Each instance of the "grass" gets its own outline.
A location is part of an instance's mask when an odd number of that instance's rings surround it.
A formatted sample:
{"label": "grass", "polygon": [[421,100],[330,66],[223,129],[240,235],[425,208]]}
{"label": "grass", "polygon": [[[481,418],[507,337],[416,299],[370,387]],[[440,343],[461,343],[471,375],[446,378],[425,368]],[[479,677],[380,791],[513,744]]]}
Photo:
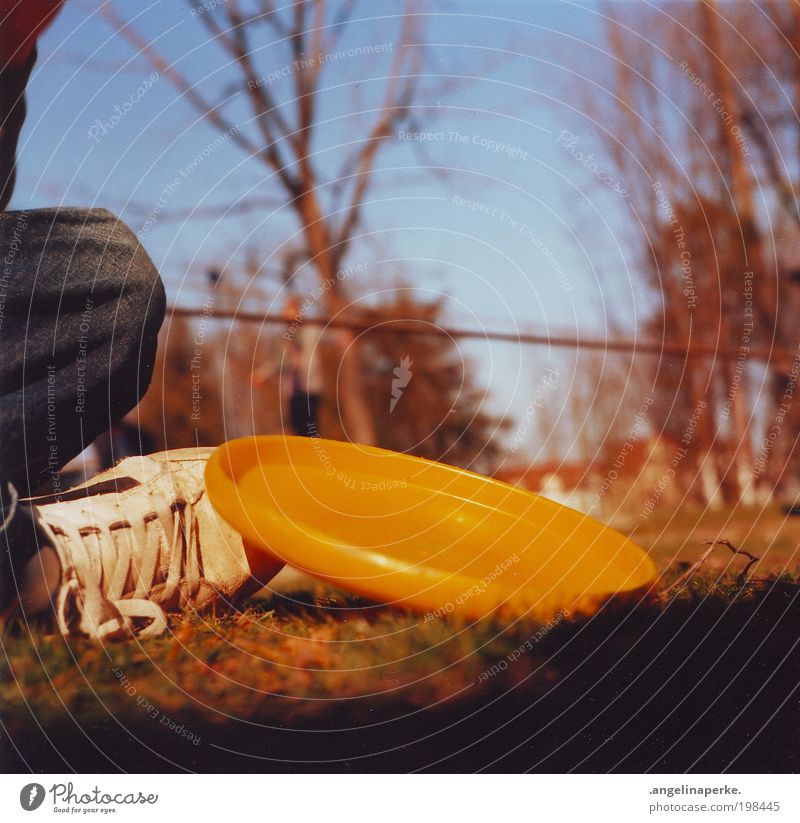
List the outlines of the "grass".
{"label": "grass", "polygon": [[[238,615],[210,619],[191,614],[173,619],[167,637],[104,645],[55,637],[36,625],[7,624],[0,636],[0,704],[3,724],[0,754],[3,770],[80,771],[471,771],[479,769],[518,771],[797,771],[800,766],[800,586],[794,576],[762,569],[758,581],[738,581],[742,561],[720,547],[705,568],[668,597],[648,597],[637,603],[610,602],[592,618],[560,621],[547,627],[522,621],[512,625],[433,620],[374,605],[319,584],[291,595],[251,603]],[[664,589],[686,569],[680,562],[671,565],[660,585]],[[747,547],[759,553],[751,535]]]}
{"label": "grass", "polygon": [[[662,569],[675,562],[693,562],[703,550],[703,541],[723,537],[759,556],[762,561],[753,571],[760,574],[791,572],[798,568],[800,557],[800,516],[787,516],[779,506],[742,507],[713,510],[682,507],[672,511],[655,513],[646,519],[624,523],[623,531],[630,534],[635,541],[648,550]],[[707,566],[717,572],[730,566],[737,568],[742,564],[725,551],[714,552]]]}

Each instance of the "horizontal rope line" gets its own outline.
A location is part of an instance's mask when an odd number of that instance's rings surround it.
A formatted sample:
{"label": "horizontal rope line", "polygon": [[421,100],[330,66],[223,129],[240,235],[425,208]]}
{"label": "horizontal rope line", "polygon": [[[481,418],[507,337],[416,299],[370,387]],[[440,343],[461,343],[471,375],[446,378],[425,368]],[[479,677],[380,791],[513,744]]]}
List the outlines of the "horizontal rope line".
{"label": "horizontal rope line", "polygon": [[[444,336],[456,339],[475,339],[564,348],[583,349],[616,352],[629,352],[635,354],[687,356],[692,355],[714,356],[723,359],[740,359],[764,361],[783,359],[791,361],[796,357],[800,357],[800,348],[793,352],[778,348],[753,347],[733,348],[696,343],[689,345],[662,343],[656,341],[612,340],[562,336],[550,336],[525,333],[490,331],[436,325],[423,320],[405,320],[383,319],[376,322],[320,317],[303,318],[304,324],[337,329],[342,328],[358,331],[425,336]],[[170,306],[167,310],[169,315],[181,317],[203,317],[210,320],[233,320],[238,322],[289,325],[283,314],[266,314],[231,310],[209,311],[205,309]],[[427,328],[411,328],[420,324],[426,324]]]}

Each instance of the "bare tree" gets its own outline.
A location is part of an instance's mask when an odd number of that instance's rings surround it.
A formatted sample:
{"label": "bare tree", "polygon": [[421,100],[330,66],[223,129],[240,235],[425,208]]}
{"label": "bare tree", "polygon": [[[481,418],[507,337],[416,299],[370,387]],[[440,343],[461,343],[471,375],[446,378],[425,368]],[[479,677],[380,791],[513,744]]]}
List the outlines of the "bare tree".
{"label": "bare tree", "polygon": [[[795,3],[721,4],[713,0],[647,6],[606,5],[609,52],[592,66],[591,80],[580,87],[580,108],[593,119],[616,173],[631,192],[631,243],[640,250],[639,269],[649,284],[657,307],[643,325],[648,333],[685,346],[685,355],[662,357],[655,375],[654,421],[677,442],[688,441],[688,453],[680,457],[680,469],[686,479],[703,476],[708,497],[708,466],[714,464],[715,484],[730,503],[751,495],[757,453],[752,449],[755,409],[756,370],[751,367],[749,352],[755,345],[797,348],[797,304],[790,299],[777,250],[776,229],[793,224],[797,234],[800,169],[794,157],[800,134],[795,104],[800,101],[800,14]],[[698,354],[697,347],[738,349],[740,357],[717,357]],[[768,366],[778,377],[791,366],[776,357]]]}
{"label": "bare tree", "polygon": [[[119,15],[110,3],[102,7],[106,18],[126,40],[170,82],[207,123],[225,134],[235,146],[262,162],[270,172],[266,186],[279,192],[298,221],[304,245],[301,257],[313,267],[320,284],[334,284],[325,290],[324,306],[331,315],[349,311],[347,296],[336,275],[356,237],[378,154],[406,118],[415,95],[422,56],[415,15],[400,13],[386,15],[398,28],[392,46],[380,103],[360,113],[370,118],[334,175],[314,154],[321,128],[321,103],[342,94],[358,95],[356,80],[346,89],[325,87],[325,72],[347,29],[354,24],[354,2],[329,3],[324,0],[305,0],[280,8],[265,0],[246,11],[238,0],[212,5],[187,0],[189,11],[226,56],[228,85],[221,99],[213,99],[200,84],[184,74],[128,22]],[[348,438],[365,443],[376,443],[376,432],[364,394],[357,341],[344,339],[339,387]],[[269,74],[263,70],[263,60],[271,46],[287,55],[281,77],[292,86],[279,98]],[[252,116],[246,129],[226,115],[226,104],[237,95],[245,100]]]}

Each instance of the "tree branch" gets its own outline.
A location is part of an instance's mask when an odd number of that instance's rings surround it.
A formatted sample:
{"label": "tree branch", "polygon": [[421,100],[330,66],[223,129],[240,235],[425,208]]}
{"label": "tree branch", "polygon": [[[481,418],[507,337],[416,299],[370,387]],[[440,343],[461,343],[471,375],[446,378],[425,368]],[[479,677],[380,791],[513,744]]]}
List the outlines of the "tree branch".
{"label": "tree branch", "polygon": [[282,116],[277,105],[256,73],[247,39],[246,26],[238,9],[238,4],[230,0],[227,8],[233,34],[230,40],[229,53],[233,56],[243,73],[249,98],[256,117],[256,122],[264,140],[264,156],[276,172],[289,193],[295,196],[298,190],[298,182],[288,170],[288,165],[281,156],[273,129],[273,124],[283,138],[287,138],[292,146],[291,135],[292,131]]}
{"label": "tree branch", "polygon": [[[767,174],[773,185],[776,189],[786,211],[793,217],[796,222],[800,222],[800,215],[798,208],[797,197],[792,183],[787,174],[783,173],[780,164],[783,158],[778,148],[777,153],[770,147],[767,135],[758,123],[756,114],[749,106],[742,114],[742,124],[757,146]],[[767,127],[771,137],[773,132]]]}
{"label": "tree branch", "polygon": [[739,554],[748,557],[749,561],[738,577],[737,582],[740,586],[745,582],[749,571],[752,566],[761,559],[747,551],[737,547],[730,541],[726,539],[705,540],[703,542],[712,548],[716,545],[722,545],[726,547],[735,555]]}
{"label": "tree branch", "polygon": [[190,82],[169,63],[134,29],[119,16],[111,3],[106,3],[101,8],[101,13],[109,24],[132,46],[149,61],[151,65],[177,88],[199,114],[217,128],[227,133],[232,141],[251,156],[260,154],[258,147],[242,134],[238,127],[228,121],[218,110],[220,104],[214,105],[204,99]]}
{"label": "tree branch", "polygon": [[[237,202],[229,206],[222,205],[216,206],[178,208],[159,212],[157,224],[183,221],[190,219],[218,219],[251,212],[267,208],[277,209],[285,202],[282,198],[265,198]],[[152,206],[141,205],[134,203],[130,203],[125,207],[128,213],[142,217],[146,217],[152,210]]]}
{"label": "tree branch", "polygon": [[308,151],[310,139],[310,132],[313,122],[314,105],[312,91],[312,82],[316,78],[305,47],[306,25],[306,10],[308,6],[308,0],[303,0],[295,5],[294,24],[290,39],[296,69],[295,76],[296,100],[298,116],[297,152],[304,184],[308,187],[309,178]]}
{"label": "tree branch", "polygon": [[359,222],[361,209],[369,184],[374,162],[382,141],[391,136],[394,125],[408,114],[416,85],[419,56],[418,47],[410,45],[415,26],[414,18],[406,16],[398,50],[392,61],[383,108],[358,156],[355,174],[356,180],[346,214],[336,236],[336,256],[338,261],[344,256],[355,228]]}
{"label": "tree branch", "polygon": [[331,28],[336,30],[331,36],[326,47],[328,51],[333,51],[343,35],[352,16],[357,0],[344,0],[338,13],[332,22]]}

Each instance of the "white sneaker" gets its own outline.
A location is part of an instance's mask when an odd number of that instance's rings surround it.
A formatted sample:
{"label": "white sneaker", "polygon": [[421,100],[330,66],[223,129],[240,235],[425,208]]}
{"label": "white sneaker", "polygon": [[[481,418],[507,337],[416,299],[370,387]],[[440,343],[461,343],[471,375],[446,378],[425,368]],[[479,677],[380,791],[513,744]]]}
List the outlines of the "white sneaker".
{"label": "white sneaker", "polygon": [[[214,512],[205,493],[203,471],[212,449],[179,449],[141,457],[128,458],[85,484],[69,491],[60,502],[39,504],[32,500],[34,517],[47,542],[53,547],[60,563],[60,579],[55,587],[47,587],[59,630],[65,635],[81,634],[98,639],[108,639],[134,632],[142,637],[160,634],[167,628],[166,612],[189,610],[205,611],[228,607],[259,590],[282,568],[283,563],[265,552],[244,546],[241,537]],[[41,593],[26,584],[20,599],[24,610],[31,613],[41,601]],[[46,550],[35,559],[44,572]]]}

